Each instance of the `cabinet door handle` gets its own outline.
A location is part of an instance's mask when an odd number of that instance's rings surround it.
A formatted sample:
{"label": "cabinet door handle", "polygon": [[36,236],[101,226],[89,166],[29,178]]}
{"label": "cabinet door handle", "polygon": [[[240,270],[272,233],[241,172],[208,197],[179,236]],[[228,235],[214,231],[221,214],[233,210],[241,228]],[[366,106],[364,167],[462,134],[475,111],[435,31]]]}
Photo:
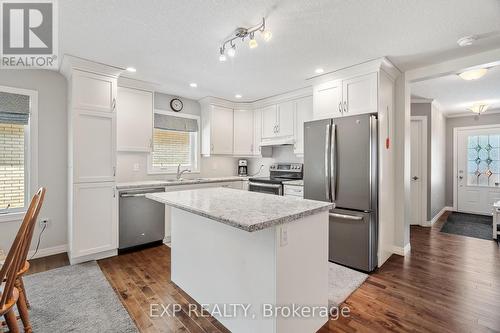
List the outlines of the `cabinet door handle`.
{"label": "cabinet door handle", "polygon": [[339,102],[339,107],[338,108],[340,113],[343,113],[342,104],[342,102]]}
{"label": "cabinet door handle", "polygon": [[344,101],[344,112],[348,113],[346,112],[348,112],[348,108],[347,101]]}
{"label": "cabinet door handle", "polygon": [[214,150],[214,146],[215,145],[211,144],[211,152],[215,151]]}
{"label": "cabinet door handle", "polygon": [[112,111],[115,111],[116,109],[116,98],[113,98],[112,107]]}
{"label": "cabinet door handle", "polygon": [[116,166],[114,166],[113,169],[113,177],[117,176],[116,175]]}
{"label": "cabinet door handle", "polygon": [[280,127],[278,123],[277,128],[277,133],[281,132],[280,131]]}

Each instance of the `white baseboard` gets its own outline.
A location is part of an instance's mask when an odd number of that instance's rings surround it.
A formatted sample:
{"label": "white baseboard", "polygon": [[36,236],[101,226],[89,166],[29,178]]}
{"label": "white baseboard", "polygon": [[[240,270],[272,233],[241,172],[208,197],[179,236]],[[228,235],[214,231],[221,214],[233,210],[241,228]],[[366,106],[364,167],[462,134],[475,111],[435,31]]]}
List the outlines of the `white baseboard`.
{"label": "white baseboard", "polygon": [[[40,258],[53,255],[67,252],[67,245],[66,244],[62,245],[39,249],[33,259],[38,258]],[[28,258],[31,258],[35,252],[35,250],[30,250],[28,253]]]}
{"label": "white baseboard", "polygon": [[405,256],[409,254],[411,250],[411,246],[409,242],[408,244],[405,245],[403,249],[403,247],[394,246],[393,249],[393,253],[401,256]]}
{"label": "white baseboard", "polygon": [[116,256],[118,255],[118,251],[119,250],[115,249],[114,250],[110,250],[97,253],[93,254],[76,257],[72,257],[70,253],[69,256],[69,260],[71,265],[77,264],[85,262],[98,260],[110,257]]}
{"label": "white baseboard", "polygon": [[454,210],[453,207],[446,206],[444,207],[443,207],[441,211],[437,214],[434,217],[431,221],[427,221],[425,225],[422,226],[430,227],[439,220],[439,219],[443,214],[444,212],[448,211],[452,211]]}

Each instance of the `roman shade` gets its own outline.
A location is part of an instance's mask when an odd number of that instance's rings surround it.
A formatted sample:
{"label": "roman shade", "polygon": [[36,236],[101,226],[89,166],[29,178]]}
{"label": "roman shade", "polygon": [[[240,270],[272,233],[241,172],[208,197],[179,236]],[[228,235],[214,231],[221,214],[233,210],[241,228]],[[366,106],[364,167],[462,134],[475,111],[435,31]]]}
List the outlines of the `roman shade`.
{"label": "roman shade", "polygon": [[176,116],[160,114],[155,112],[154,117],[154,127],[158,129],[162,129],[166,130],[188,132],[198,132],[198,124],[197,120],[190,118],[176,117]]}
{"label": "roman shade", "polygon": [[24,125],[28,124],[29,116],[29,111],[30,105],[29,96],[4,92],[0,92],[0,123],[15,124],[20,124]]}

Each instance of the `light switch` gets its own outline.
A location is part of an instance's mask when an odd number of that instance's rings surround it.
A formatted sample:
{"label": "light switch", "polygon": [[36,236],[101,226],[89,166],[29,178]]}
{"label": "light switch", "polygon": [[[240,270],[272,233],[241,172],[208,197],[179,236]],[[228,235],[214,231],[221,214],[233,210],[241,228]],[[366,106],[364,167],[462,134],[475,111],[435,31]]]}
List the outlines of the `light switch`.
{"label": "light switch", "polygon": [[133,171],[137,172],[138,171],[140,170],[140,166],[139,163],[134,163],[133,166]]}

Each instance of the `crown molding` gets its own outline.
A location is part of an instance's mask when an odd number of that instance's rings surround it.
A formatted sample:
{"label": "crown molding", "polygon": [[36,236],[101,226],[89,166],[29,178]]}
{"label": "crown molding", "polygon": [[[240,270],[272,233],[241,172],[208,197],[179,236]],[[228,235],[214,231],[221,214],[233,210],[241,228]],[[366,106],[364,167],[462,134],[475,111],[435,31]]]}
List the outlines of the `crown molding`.
{"label": "crown molding", "polygon": [[113,66],[97,62],[87,59],[67,54],[64,54],[62,62],[59,70],[65,77],[70,78],[73,70],[79,70],[112,77],[115,78],[119,77],[126,69],[121,67]]}
{"label": "crown molding", "polygon": [[485,112],[480,115],[474,113],[470,111],[456,112],[457,113],[442,114],[446,117],[444,118],[453,118],[466,117],[485,116],[497,114],[500,114],[500,108],[496,108],[494,109],[489,109]]}

